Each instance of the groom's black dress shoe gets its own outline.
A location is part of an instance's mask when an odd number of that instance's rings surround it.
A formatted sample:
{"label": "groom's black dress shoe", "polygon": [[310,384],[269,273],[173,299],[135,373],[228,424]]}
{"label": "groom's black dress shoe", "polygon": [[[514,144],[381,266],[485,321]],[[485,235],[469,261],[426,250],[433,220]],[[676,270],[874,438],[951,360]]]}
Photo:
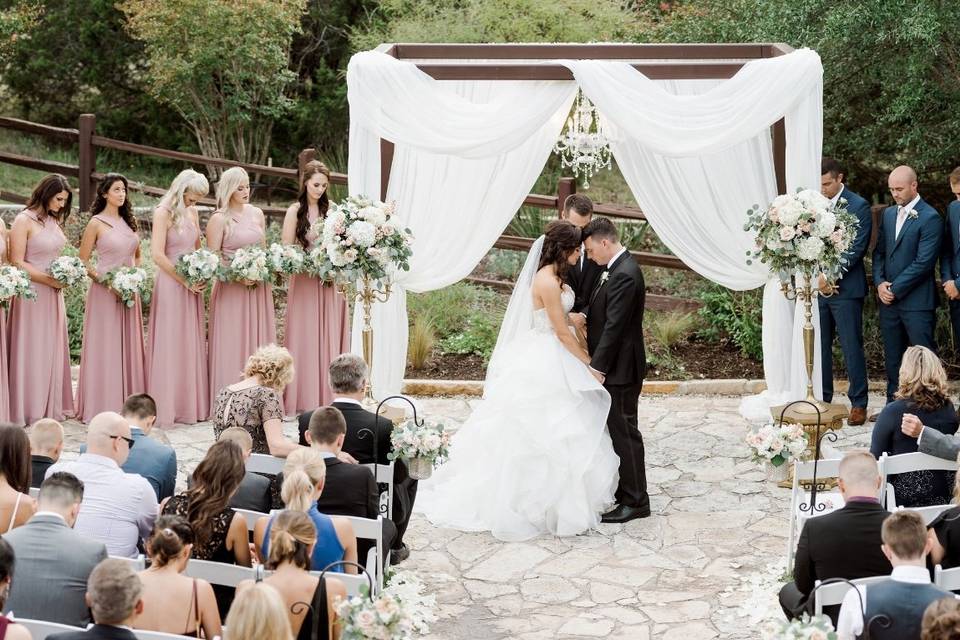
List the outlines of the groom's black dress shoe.
{"label": "groom's black dress shoe", "polygon": [[644,509],[623,505],[619,505],[613,510],[602,515],[601,522],[606,523],[625,523],[635,519],[649,517],[651,514],[649,507]]}

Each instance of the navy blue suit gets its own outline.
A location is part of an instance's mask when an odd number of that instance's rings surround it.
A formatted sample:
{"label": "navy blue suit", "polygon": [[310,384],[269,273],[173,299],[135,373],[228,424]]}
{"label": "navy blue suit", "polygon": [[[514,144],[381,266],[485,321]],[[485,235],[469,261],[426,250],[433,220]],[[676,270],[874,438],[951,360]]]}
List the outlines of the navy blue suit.
{"label": "navy blue suit", "polygon": [[[954,280],[956,286],[960,289],[960,201],[955,200],[948,207],[942,245],[941,266],[941,284]],[[948,301],[953,332],[955,349],[960,349],[960,300],[952,300]]]}
{"label": "navy blue suit", "polygon": [[898,383],[898,375],[903,353],[908,346],[919,345],[936,350],[934,337],[935,311],[938,301],[937,284],[934,277],[934,269],[940,253],[944,225],[937,211],[920,198],[914,208],[918,215],[914,219],[908,215],[903,224],[899,238],[896,233],[897,206],[888,207],[883,212],[873,257],[873,277],[875,286],[889,281],[895,298],[891,305],[879,303],[880,328],[883,337],[887,386],[887,401],[891,402]]}
{"label": "navy blue suit", "polygon": [[847,269],[837,283],[839,289],[829,297],[819,296],[820,335],[821,339],[823,400],[831,403],[833,396],[832,344],[836,333],[839,337],[850,384],[848,394],[852,406],[866,408],[868,400],[868,384],[863,341],[862,313],[867,287],[866,276],[863,261],[872,231],[872,216],[869,202],[845,186],[839,197],[845,201],[848,211],[857,217],[859,224],[854,240],[844,255],[847,262]]}

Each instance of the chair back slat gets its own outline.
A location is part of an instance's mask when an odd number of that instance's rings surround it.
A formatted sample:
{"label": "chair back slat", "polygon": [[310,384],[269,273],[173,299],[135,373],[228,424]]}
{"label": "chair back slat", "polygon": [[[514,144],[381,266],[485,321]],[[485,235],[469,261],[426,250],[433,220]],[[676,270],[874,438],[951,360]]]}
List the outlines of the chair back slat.
{"label": "chair back slat", "polygon": [[32,619],[16,618],[13,611],[14,617],[13,622],[22,625],[28,629],[33,640],[44,640],[47,636],[59,633],[70,632],[83,632],[84,629],[63,624]]}
{"label": "chair back slat", "polygon": [[[839,582],[820,587],[815,589],[814,595],[815,599],[815,615],[822,615],[824,606],[840,605],[851,586],[844,582]],[[855,585],[862,586],[866,586],[891,579],[889,576],[876,576],[872,577],[851,580]],[[816,581],[816,585],[820,585],[820,581]]]}
{"label": "chair back slat", "polygon": [[284,459],[265,454],[251,454],[246,463],[246,470],[255,473],[262,473],[272,475],[277,475],[282,471],[285,461]]}

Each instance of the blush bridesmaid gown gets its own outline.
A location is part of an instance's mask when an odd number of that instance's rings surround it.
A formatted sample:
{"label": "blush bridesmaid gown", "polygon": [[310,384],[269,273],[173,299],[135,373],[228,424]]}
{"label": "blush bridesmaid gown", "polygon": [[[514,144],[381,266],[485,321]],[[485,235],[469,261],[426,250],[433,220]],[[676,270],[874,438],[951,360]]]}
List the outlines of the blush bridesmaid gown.
{"label": "blush bridesmaid gown", "polygon": [[[261,346],[276,342],[275,317],[272,290],[270,283],[262,283],[254,287],[232,282],[217,282],[213,288],[210,301],[209,330],[210,408],[216,394],[224,387],[240,380],[248,357]],[[224,236],[221,251],[223,262],[229,262],[237,250],[243,247],[263,243],[265,233],[253,217],[252,208],[245,207],[243,212],[237,219],[231,220]]]}
{"label": "blush bridesmaid gown", "polygon": [[[0,306],[0,422],[10,422],[9,384],[8,379],[8,368],[9,364],[8,349],[7,311]],[[0,264],[4,264],[3,256],[7,255],[6,235],[0,235]]]}
{"label": "blush bridesmaid gown", "polygon": [[[145,392],[143,327],[140,300],[132,307],[127,307],[104,285],[92,281],[86,300],[79,380],[77,395],[77,418],[86,424],[96,415],[105,411],[120,411],[128,395]],[[110,227],[100,232],[95,247],[98,257],[97,270],[101,277],[114,268],[133,265],[139,237],[125,222],[98,214],[93,216]]]}
{"label": "blush bridesmaid gown", "polygon": [[[209,388],[204,311],[204,297],[182,286],[177,280],[158,268],[151,303],[148,325],[146,355],[147,368],[146,373],[147,391],[157,402],[157,425],[167,427],[177,423],[192,424],[206,419],[209,413]],[[175,265],[179,257],[194,250],[201,231],[190,219],[181,219],[179,227],[170,226],[166,233],[165,255]]]}
{"label": "blush bridesmaid gown", "polygon": [[[286,388],[284,394],[284,406],[287,413],[299,413],[332,403],[333,395],[328,382],[328,367],[333,359],[349,350],[350,340],[346,301],[334,286],[324,284],[319,278],[296,274],[289,281],[286,319],[285,346],[292,354],[295,365],[295,379]],[[309,243],[308,252],[315,245],[318,235],[310,232],[307,237]],[[316,220],[316,215],[311,215],[311,224]]]}
{"label": "blush bridesmaid gown", "polygon": [[[70,372],[70,360],[66,310],[62,291],[35,281],[32,286],[37,295],[35,300],[16,299],[12,301],[8,319],[9,341],[9,374],[10,422],[17,424],[29,424],[44,417],[62,421],[73,409],[73,398]],[[28,238],[24,260],[38,270],[46,271],[52,261],[60,255],[67,240],[57,221],[48,215],[41,222],[33,211],[25,211],[18,215],[29,217],[40,229]]]}

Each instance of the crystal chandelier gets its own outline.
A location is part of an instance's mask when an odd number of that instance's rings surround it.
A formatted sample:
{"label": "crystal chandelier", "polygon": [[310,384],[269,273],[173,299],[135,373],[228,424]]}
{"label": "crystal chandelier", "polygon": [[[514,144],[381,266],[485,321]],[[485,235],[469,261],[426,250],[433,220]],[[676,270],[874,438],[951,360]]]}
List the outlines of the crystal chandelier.
{"label": "crystal chandelier", "polygon": [[611,169],[611,153],[608,139],[604,131],[600,114],[594,105],[578,90],[572,111],[565,124],[564,129],[554,148],[554,152],[560,155],[562,167],[570,167],[575,177],[583,175],[585,188],[589,188],[589,179],[603,168]]}

